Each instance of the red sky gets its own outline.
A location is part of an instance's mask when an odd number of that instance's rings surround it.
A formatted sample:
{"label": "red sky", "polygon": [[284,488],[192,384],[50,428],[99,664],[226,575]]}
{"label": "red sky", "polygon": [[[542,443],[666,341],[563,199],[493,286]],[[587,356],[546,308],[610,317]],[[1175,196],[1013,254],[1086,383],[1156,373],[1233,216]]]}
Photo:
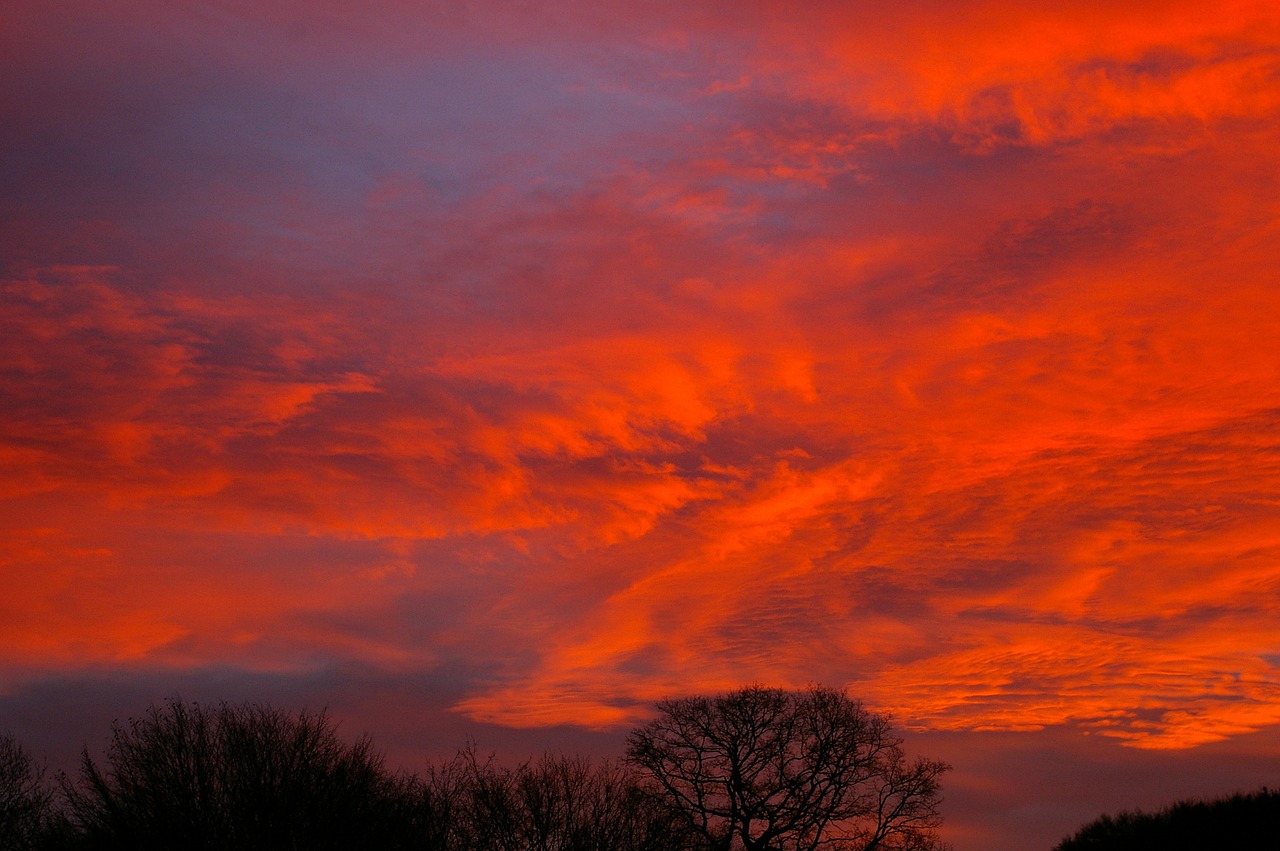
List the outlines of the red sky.
{"label": "red sky", "polygon": [[103,738],[111,718],[173,693],[323,703],[407,763],[463,745],[614,751],[656,698],[751,683],[840,685],[896,718],[917,750],[955,762],[944,812],[957,851],[1046,848],[1100,812],[1272,783],[1280,751],[1280,228],[1280,11],[1273,2],[583,2],[274,3],[100,2],[72,6],[17,0],[0,23],[0,723],[36,742]]}

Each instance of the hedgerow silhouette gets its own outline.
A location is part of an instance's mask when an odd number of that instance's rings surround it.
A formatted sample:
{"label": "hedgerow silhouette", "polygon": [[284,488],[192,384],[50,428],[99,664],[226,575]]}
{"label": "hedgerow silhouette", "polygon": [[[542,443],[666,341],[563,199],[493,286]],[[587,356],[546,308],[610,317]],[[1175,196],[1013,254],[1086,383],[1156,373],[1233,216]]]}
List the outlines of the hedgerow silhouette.
{"label": "hedgerow silhouette", "polygon": [[1280,848],[1280,792],[1264,788],[1256,792],[1234,795],[1209,801],[1181,801],[1154,813],[1131,811],[1101,816],[1058,844],[1054,851],[1205,851],[1209,849],[1231,849],[1235,851],[1273,851]]}

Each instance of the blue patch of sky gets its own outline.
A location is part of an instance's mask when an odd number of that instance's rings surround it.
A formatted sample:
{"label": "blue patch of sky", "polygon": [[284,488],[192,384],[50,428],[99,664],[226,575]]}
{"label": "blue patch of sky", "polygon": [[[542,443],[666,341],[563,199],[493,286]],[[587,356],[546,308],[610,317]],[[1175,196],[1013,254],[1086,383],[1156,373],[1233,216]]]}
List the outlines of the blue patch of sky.
{"label": "blue patch of sky", "polygon": [[698,116],[689,103],[653,91],[621,86],[590,64],[519,52],[499,58],[479,55],[370,77],[342,93],[341,108],[354,123],[348,132],[364,131],[365,156],[375,156],[378,170],[407,174],[445,201],[462,201],[500,188],[572,193],[616,171],[628,155],[639,157],[655,137],[676,132]]}

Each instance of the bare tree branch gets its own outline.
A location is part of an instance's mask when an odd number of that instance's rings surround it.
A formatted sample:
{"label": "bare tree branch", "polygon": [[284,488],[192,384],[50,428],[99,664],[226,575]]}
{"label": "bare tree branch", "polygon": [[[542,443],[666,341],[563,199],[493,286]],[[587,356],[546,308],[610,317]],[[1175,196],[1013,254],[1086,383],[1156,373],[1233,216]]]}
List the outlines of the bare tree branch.
{"label": "bare tree branch", "polygon": [[869,711],[842,691],[818,687],[799,692],[753,686],[715,697],[692,697],[659,703],[657,718],[628,736],[628,761],[644,773],[652,793],[671,805],[710,848],[720,851],[835,851],[916,851],[935,847],[941,774],[950,768],[941,762],[921,760],[909,764],[887,718]]}

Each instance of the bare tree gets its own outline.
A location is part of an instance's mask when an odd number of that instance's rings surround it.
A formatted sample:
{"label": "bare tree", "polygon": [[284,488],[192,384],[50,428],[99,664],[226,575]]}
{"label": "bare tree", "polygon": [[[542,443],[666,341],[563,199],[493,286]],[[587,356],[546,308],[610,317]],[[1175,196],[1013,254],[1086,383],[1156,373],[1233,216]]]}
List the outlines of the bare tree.
{"label": "bare tree", "polygon": [[253,851],[348,849],[435,851],[693,851],[694,845],[677,813],[640,789],[635,774],[622,764],[552,755],[511,768],[480,758],[472,748],[420,775],[390,775],[367,739],[344,744],[324,713],[294,715],[259,704],[204,706],[172,700],[125,724],[116,723],[105,760],[98,762],[85,752],[78,778],[61,777],[70,820],[61,838],[76,851],[187,849]]}
{"label": "bare tree", "polygon": [[339,740],[324,713],[292,715],[260,704],[204,706],[173,701],[114,729],[104,769],[85,752],[78,781],[62,778],[70,815],[87,848],[172,849],[386,848],[396,846],[398,838],[386,834],[396,823],[386,818],[397,790],[367,738],[350,745]]}
{"label": "bare tree", "polygon": [[843,691],[817,687],[795,692],[754,686],[713,697],[691,697],[660,702],[656,719],[629,734],[627,759],[648,777],[653,793],[681,813],[688,827],[715,851],[816,851],[833,848],[854,851],[920,851],[937,847],[939,776],[950,768],[945,763],[921,759],[909,763],[887,717],[866,710]]}
{"label": "bare tree", "polygon": [[617,764],[609,762],[594,764],[583,757],[545,756],[540,761],[523,766],[517,773],[514,786],[525,833],[521,847],[549,851],[676,851],[685,847],[685,832],[672,812],[660,803],[641,794],[634,777]]}
{"label": "bare tree", "polygon": [[438,765],[429,765],[425,773],[404,775],[397,779],[398,791],[392,798],[398,811],[391,816],[405,827],[405,834],[412,838],[404,847],[425,851],[465,851],[469,848],[466,798],[469,786],[469,768],[460,757]]}
{"label": "bare tree", "polygon": [[53,815],[52,793],[44,780],[44,770],[10,733],[0,734],[0,851],[22,851],[38,847]]}
{"label": "bare tree", "polygon": [[455,760],[428,775],[430,784],[442,790],[436,797],[453,802],[450,851],[685,851],[693,847],[689,832],[669,808],[641,791],[633,774],[620,764],[605,762],[597,764],[585,758],[550,754],[513,768],[498,766],[491,760],[480,760],[473,749],[461,752]]}

